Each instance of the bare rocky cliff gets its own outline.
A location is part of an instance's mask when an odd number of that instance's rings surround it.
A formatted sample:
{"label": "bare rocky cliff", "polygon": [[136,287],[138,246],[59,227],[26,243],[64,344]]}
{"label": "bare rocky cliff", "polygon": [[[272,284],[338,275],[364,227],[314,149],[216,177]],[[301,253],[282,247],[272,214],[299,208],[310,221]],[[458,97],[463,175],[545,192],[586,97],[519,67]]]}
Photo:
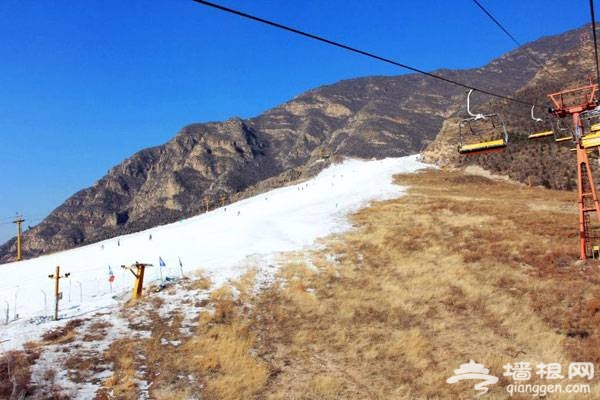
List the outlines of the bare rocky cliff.
{"label": "bare rocky cliff", "polygon": [[[75,194],[51,213],[45,220],[25,233],[23,252],[26,258],[90,243],[196,215],[205,209],[204,197],[215,205],[223,198],[232,201],[317,173],[337,156],[376,158],[414,154],[429,146],[428,158],[432,161],[445,162],[447,148],[452,148],[452,122],[463,104],[464,88],[419,75],[410,74],[390,77],[368,77],[343,81],[309,91],[254,118],[245,120],[234,118],[224,122],[199,123],[186,126],[167,143],[140,151],[113,168],[94,185]],[[575,30],[562,35],[544,38],[509,53],[480,68],[465,70],[439,70],[438,74],[490,90],[511,94],[533,85],[539,77],[540,69],[525,52],[532,51],[539,59],[570,62],[570,51],[578,45],[580,31]],[[0,247],[0,261],[6,262],[14,259],[16,240],[12,239]],[[435,140],[440,131],[450,139],[445,141]]]}

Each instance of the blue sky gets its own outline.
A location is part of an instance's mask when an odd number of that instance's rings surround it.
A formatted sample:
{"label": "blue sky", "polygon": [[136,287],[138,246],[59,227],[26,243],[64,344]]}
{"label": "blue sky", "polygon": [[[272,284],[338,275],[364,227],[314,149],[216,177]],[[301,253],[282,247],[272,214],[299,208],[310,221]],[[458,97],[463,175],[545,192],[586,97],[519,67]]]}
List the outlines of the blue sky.
{"label": "blue sky", "polygon": [[[93,184],[113,166],[140,149],[167,142],[184,124],[225,119],[232,116],[251,117],[314,87],[355,76],[404,74],[403,70],[202,6],[188,0],[107,0],[67,1],[1,0],[0,5],[0,242],[14,235],[14,225],[3,223],[17,212],[23,213],[32,226],[75,192]],[[470,0],[436,1],[382,1],[213,0],[218,3],[287,24],[427,70],[478,67],[516,47]],[[484,5],[523,43],[581,26],[589,21],[588,1],[571,1],[567,13],[563,1],[481,0]]]}

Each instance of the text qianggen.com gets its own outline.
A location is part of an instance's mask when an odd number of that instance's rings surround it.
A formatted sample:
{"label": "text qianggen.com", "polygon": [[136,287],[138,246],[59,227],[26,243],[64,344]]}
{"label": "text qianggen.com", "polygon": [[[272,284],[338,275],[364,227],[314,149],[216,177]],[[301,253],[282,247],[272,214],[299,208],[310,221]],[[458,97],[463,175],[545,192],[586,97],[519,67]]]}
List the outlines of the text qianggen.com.
{"label": "text qianggen.com", "polygon": [[530,394],[534,396],[544,397],[548,394],[555,393],[573,393],[590,394],[590,386],[587,384],[570,384],[566,385],[558,384],[509,384],[506,388],[507,392],[512,396],[515,394]]}

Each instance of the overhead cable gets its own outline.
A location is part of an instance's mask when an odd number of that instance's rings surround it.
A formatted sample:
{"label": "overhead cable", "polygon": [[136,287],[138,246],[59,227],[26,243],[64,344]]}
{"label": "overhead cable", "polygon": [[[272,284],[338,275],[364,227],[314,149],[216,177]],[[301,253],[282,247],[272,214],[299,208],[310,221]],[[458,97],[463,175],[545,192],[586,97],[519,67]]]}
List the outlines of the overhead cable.
{"label": "overhead cable", "polygon": [[522,47],[527,54],[530,58],[537,66],[541,68],[552,78],[557,81],[559,80],[549,71],[546,68],[533,54],[530,49],[522,45],[504,26],[500,23],[498,19],[493,16],[478,0],[473,0],[473,2],[496,24],[518,47]]}
{"label": "overhead cable", "polygon": [[589,0],[591,19],[593,36],[594,50],[595,61],[596,71],[597,83],[600,84],[600,70],[598,56],[597,38],[596,31],[595,17],[593,0]]}
{"label": "overhead cable", "polygon": [[414,72],[442,81],[468,89],[472,90],[498,98],[522,104],[529,106],[534,105],[530,102],[522,100],[506,95],[496,93],[486,89],[482,89],[468,84],[450,79],[400,62],[363,50],[310,33],[291,27],[269,20],[237,10],[214,3],[204,0],[193,0],[194,2],[232,14],[277,28],[340,48],[396,66]]}

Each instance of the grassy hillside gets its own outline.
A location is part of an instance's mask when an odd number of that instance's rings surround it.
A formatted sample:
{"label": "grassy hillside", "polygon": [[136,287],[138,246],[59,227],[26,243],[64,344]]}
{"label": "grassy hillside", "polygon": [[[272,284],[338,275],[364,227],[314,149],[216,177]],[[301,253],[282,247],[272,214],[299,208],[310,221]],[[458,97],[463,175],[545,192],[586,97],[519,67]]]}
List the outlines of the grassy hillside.
{"label": "grassy hillside", "polygon": [[[28,386],[27,364],[45,351],[68,352],[55,370],[66,368],[74,381],[90,379],[84,372],[95,366],[110,365],[97,399],[137,399],[143,391],[157,399],[186,399],[201,395],[203,399],[425,399],[471,398],[475,393],[472,380],[452,385],[445,382],[459,366],[474,358],[501,379],[484,398],[503,399],[510,380],[502,375],[503,365],[520,361],[563,364],[563,373],[571,361],[600,362],[600,277],[597,263],[577,261],[577,211],[574,194],[524,186],[460,172],[431,170],[397,177],[397,183],[411,187],[405,198],[377,203],[352,215],[353,231],[323,240],[321,249],[287,255],[275,282],[257,291],[256,276],[251,272],[235,283],[205,295],[210,283],[201,277],[179,283],[160,295],[150,292],[139,306],[123,308],[122,314],[131,329],[151,331],[149,337],[116,339],[106,351],[84,351],[80,344],[100,339],[110,326],[85,321],[48,334],[45,342],[29,345],[27,353],[6,355],[0,364],[5,374],[9,356],[18,364],[23,388]],[[203,309],[190,329],[183,311],[173,311],[173,301],[186,293],[182,306]],[[47,385],[29,390],[57,394],[61,389],[53,384],[53,373],[48,373]],[[593,398],[600,396],[600,387],[596,380],[576,382],[590,384]],[[193,330],[189,336],[181,337],[184,328]],[[548,398],[571,398],[566,395],[552,395]],[[139,381],[150,384],[144,391]],[[530,383],[545,383],[533,377]],[[11,385],[2,394],[10,393]]]}

